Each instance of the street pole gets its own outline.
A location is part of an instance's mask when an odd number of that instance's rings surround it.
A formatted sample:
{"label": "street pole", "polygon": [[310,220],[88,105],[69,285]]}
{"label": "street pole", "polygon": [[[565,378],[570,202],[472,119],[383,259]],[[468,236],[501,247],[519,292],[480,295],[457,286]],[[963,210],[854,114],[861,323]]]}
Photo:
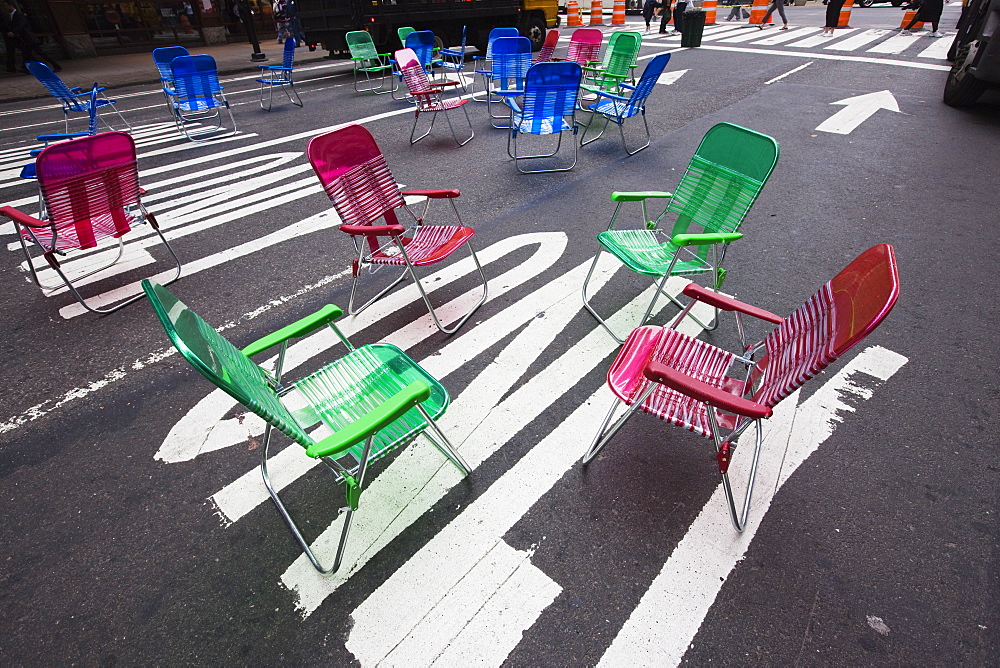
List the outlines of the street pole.
{"label": "street pole", "polygon": [[253,48],[253,52],[251,56],[251,61],[256,62],[268,60],[266,54],[261,51],[253,19],[253,13],[247,0],[240,0],[241,14],[251,44]]}

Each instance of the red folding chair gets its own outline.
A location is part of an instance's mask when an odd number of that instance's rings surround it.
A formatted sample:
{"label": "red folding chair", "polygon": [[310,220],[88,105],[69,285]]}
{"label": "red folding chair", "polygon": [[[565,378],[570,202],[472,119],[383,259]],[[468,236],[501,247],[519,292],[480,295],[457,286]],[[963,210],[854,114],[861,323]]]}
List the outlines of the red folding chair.
{"label": "red folding chair", "polygon": [[[409,91],[415,102],[415,117],[410,137],[411,146],[429,135],[439,112],[443,112],[454,139],[461,146],[466,144],[475,136],[468,113],[464,106],[468,100],[464,99],[441,99],[446,87],[462,85],[461,81],[446,81],[429,84],[426,71],[413,50],[407,48],[395,52],[395,60]],[[459,139],[455,132],[448,111],[461,108],[469,125],[470,134],[464,141]],[[415,138],[421,112],[432,114],[430,124],[426,132]]]}
{"label": "red folding chair", "polygon": [[558,44],[559,34],[559,29],[552,29],[547,34],[542,46],[532,64],[543,62],[550,62],[553,58],[554,52]]}
{"label": "red folding chair", "polygon": [[[176,265],[176,274],[163,284],[174,282],[181,273],[180,261],[160,230],[155,217],[141,204],[135,147],[132,137],[122,132],[108,132],[54,144],[44,149],[35,161],[36,173],[48,220],[40,220],[11,207],[0,207],[0,215],[13,219],[32,279],[46,293],[66,286],[86,309],[99,313],[109,313],[141,298],[141,293],[110,308],[98,308],[88,305],[73,283],[110,267],[122,257],[123,248],[122,237],[136,225],[147,221],[167,248]],[[109,237],[118,239],[118,254],[110,263],[69,277],[58,258],[70,252],[95,248],[100,241]],[[34,244],[42,249],[43,257],[63,282],[53,285],[44,285],[39,278],[27,244]]]}
{"label": "red folding chair", "polygon": [[[786,319],[692,283],[683,292],[693,300],[670,327],[642,326],[630,333],[606,377],[616,400],[582,461],[586,466],[638,409],[715,441],[718,468],[735,530],[742,531],[747,519],[762,440],[762,419],[770,417],[774,406],[864,338],[886,317],[896,302],[899,291],[896,262],[892,246],[881,243],[865,251]],[[734,313],[744,350],[737,355],[682,333],[675,328],[697,301]],[[756,429],[756,439],[742,511],[738,512],[727,473],[736,439],[752,424]],[[777,325],[761,342],[748,344],[744,332],[742,314]],[[620,403],[629,407],[624,414],[611,424]],[[746,370],[738,376],[728,376],[730,370]]]}
{"label": "red folding chair", "polygon": [[[459,190],[425,190],[401,191],[390,171],[381,150],[368,130],[359,125],[350,125],[311,139],[307,147],[308,158],[342,221],[341,230],[351,235],[358,255],[352,265],[353,279],[348,312],[356,315],[390,291],[408,275],[413,279],[437,327],[444,333],[455,333],[487,299],[487,283],[477,256],[470,242],[475,230],[463,225],[455,203]],[[483,297],[449,330],[442,325],[415,270],[443,261],[463,246],[468,248],[483,283]],[[355,308],[354,303],[361,270],[367,266],[377,267],[381,265],[404,267],[399,276],[361,307]],[[424,222],[432,200],[445,199],[450,203],[458,225],[428,225]],[[417,217],[405,203],[404,196],[426,197],[426,204],[421,215]],[[413,222],[408,231],[398,220],[396,211],[402,211]]]}

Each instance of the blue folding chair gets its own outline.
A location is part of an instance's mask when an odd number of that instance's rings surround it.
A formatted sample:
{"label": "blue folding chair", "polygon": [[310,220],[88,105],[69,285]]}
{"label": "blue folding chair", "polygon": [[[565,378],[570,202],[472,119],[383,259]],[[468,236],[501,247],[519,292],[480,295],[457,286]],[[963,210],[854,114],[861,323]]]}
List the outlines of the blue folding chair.
{"label": "blue folding chair", "polygon": [[[497,123],[497,119],[509,119],[509,110],[503,101],[523,96],[524,90],[524,80],[532,60],[531,41],[525,37],[501,37],[495,41],[492,52],[493,62],[490,73],[485,76],[488,86],[488,107],[493,127],[506,128],[510,126]],[[494,105],[501,105],[506,113],[498,114],[494,112]]]}
{"label": "blue folding chair", "polygon": [[[64,117],[65,132],[69,134],[68,120],[70,112],[90,113],[90,107],[91,91],[83,92],[80,87],[69,88],[46,64],[35,61],[29,61],[23,64],[52,95],[58,99],[62,106]],[[99,87],[98,92],[101,96],[96,102],[98,108],[109,106],[117,113],[130,132],[131,127],[115,106],[117,101],[106,98],[104,87]],[[106,120],[102,119],[109,129],[114,130]]]}
{"label": "blue folding chair", "polygon": [[459,76],[464,71],[466,44],[467,26],[463,25],[460,47],[457,49],[441,49],[438,54],[439,58],[438,67],[455,72],[457,80],[459,80],[464,90],[466,90],[466,85],[463,77]]}
{"label": "blue folding chair", "polygon": [[[570,131],[576,136],[580,127],[575,117],[582,74],[580,65],[573,62],[547,62],[533,65],[527,72],[523,97],[520,106],[514,99],[506,99],[510,109],[510,131],[507,144],[508,155],[514,159],[516,168],[523,173],[557,172],[571,170],[577,162],[579,145],[573,138],[574,158],[570,166],[529,170],[522,169],[518,161],[551,158],[560,151],[563,132]],[[520,134],[543,135],[558,134],[559,138],[555,149],[550,153],[521,155],[518,150],[518,138]]]}
{"label": "blue folding chair", "polygon": [[159,73],[160,79],[161,89],[168,107],[172,111],[172,99],[176,94],[174,89],[173,76],[171,69],[171,62],[175,57],[190,55],[189,51],[184,46],[170,46],[168,47],[158,47],[152,51],[152,56]]}
{"label": "blue folding chair", "polygon": [[[303,103],[294,87],[292,76],[294,56],[296,45],[296,40],[293,36],[285,40],[282,65],[278,66],[259,65],[262,75],[268,74],[256,80],[260,85],[260,105],[263,110],[270,111],[273,99],[273,91],[276,86],[282,88],[292,104],[303,108]],[[264,90],[268,90],[268,100],[266,108],[264,104]]]}
{"label": "blue folding chair", "polygon": [[[599,97],[598,101],[588,106],[592,116],[581,137],[581,147],[601,138],[610,121],[618,126],[621,135],[623,147],[628,155],[633,155],[650,146],[650,134],[646,116],[646,101],[656,84],[670,58],[670,53],[663,53],[652,59],[647,65],[637,84],[634,86],[623,83],[618,84],[618,94],[605,91],[595,90]],[[641,114],[646,136],[645,143],[637,149],[630,151],[627,144],[623,127],[625,120]],[[593,138],[587,139],[587,134],[596,119],[604,119],[600,130]]]}
{"label": "blue folding chair", "polygon": [[[488,102],[489,81],[488,76],[491,71],[493,58],[492,53],[492,48],[495,41],[502,37],[518,37],[520,32],[515,28],[509,27],[493,28],[489,34],[486,54],[483,56],[477,55],[472,57],[473,61],[480,60],[484,61],[481,69],[476,68],[473,73],[472,92],[472,99],[481,102]],[[482,97],[476,97],[475,91],[476,79],[476,75],[480,75],[483,79],[484,85],[486,92]]]}
{"label": "blue folding chair", "polygon": [[[225,134],[236,134],[236,122],[218,79],[216,61],[209,55],[200,54],[176,57],[170,64],[177,94],[172,103],[174,118],[178,128],[186,138],[192,141],[202,141],[226,135],[215,134],[215,130],[222,129],[221,108],[228,112],[232,125],[232,131]],[[189,125],[215,118],[215,126],[202,129],[196,133],[189,131]]]}

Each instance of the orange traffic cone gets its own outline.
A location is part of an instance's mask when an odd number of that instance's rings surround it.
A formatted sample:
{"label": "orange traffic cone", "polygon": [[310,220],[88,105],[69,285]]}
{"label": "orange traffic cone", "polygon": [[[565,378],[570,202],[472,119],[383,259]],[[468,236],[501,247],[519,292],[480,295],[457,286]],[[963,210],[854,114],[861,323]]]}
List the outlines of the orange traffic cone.
{"label": "orange traffic cone", "polygon": [[579,14],[579,8],[577,0],[568,0],[567,5],[567,27],[579,27],[584,25]]}
{"label": "orange traffic cone", "polygon": [[[917,12],[912,10],[908,10],[910,11],[906,11],[900,25],[900,29],[906,29],[909,24],[916,16]],[[923,22],[917,22],[910,30],[915,30],[923,28]]]}
{"label": "orange traffic cone", "polygon": [[842,28],[850,28],[849,23],[852,7],[854,3],[854,0],[847,0],[842,7],[840,11],[837,27]]}
{"label": "orange traffic cone", "polygon": [[716,24],[717,15],[717,6],[718,0],[702,0],[702,9],[706,12],[705,21],[705,26]]}
{"label": "orange traffic cone", "polygon": [[[769,0],[753,0],[749,20],[749,24],[756,25],[763,23],[763,18],[767,12],[767,9],[770,3]],[[773,16],[768,18],[768,23],[773,23]]]}
{"label": "orange traffic cone", "polygon": [[590,26],[603,25],[602,5],[600,0],[592,0],[590,12]]}
{"label": "orange traffic cone", "polygon": [[625,0],[614,0],[611,25],[625,25],[626,22],[625,17]]}

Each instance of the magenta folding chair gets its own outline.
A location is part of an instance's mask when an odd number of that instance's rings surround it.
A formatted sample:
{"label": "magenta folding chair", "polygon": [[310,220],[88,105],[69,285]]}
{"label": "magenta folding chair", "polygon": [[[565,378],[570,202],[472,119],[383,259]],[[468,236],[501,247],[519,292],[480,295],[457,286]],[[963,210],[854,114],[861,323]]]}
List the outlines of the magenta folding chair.
{"label": "magenta folding chair", "polygon": [[603,32],[595,28],[579,28],[572,33],[565,58],[554,58],[554,60],[564,60],[578,63],[582,66],[600,60],[600,53],[603,36]]}
{"label": "magenta folding chair", "polygon": [[[176,272],[168,283],[177,279],[182,271],[180,261],[160,230],[155,218],[141,203],[134,141],[128,134],[115,131],[71,140],[51,145],[43,150],[36,160],[36,174],[49,220],[41,220],[8,206],[0,208],[0,215],[13,219],[32,279],[46,293],[66,286],[85,308],[96,313],[109,313],[139,299],[141,295],[123,301],[110,308],[98,308],[88,305],[73,283],[110,267],[121,258],[123,249],[122,237],[135,225],[147,221],[167,248],[176,265]],[[96,247],[101,240],[109,237],[118,239],[118,254],[110,263],[70,278],[58,257],[73,251],[85,251]],[[39,277],[27,244],[39,246],[48,265],[61,277],[62,283],[44,286]]]}
{"label": "magenta folding chair", "polygon": [[[474,230],[462,224],[455,201],[460,194],[458,190],[424,190],[402,191],[389,170],[385,158],[369,131],[361,125],[350,125],[312,138],[307,147],[307,156],[343,223],[339,228],[352,237],[358,255],[352,265],[353,280],[348,310],[351,315],[359,313],[394,288],[408,275],[413,279],[436,326],[444,333],[451,334],[458,330],[487,299],[487,281],[471,242]],[[440,263],[464,245],[468,248],[483,283],[482,297],[451,329],[445,328],[440,322],[415,269]],[[386,287],[360,307],[354,305],[360,274],[367,267],[373,269],[383,265],[402,267],[402,272]],[[458,225],[429,225],[425,223],[431,200],[446,199],[451,205]],[[404,200],[405,196],[426,197],[426,203],[420,216],[415,215]],[[412,224],[408,230],[398,220],[396,211],[403,211]]]}
{"label": "magenta folding chair", "polygon": [[[394,57],[400,72],[415,103],[415,115],[410,137],[410,145],[414,144],[430,134],[438,114],[443,112],[452,134],[459,146],[463,146],[475,136],[468,113],[464,106],[468,100],[464,99],[441,99],[446,88],[461,85],[460,81],[447,81],[430,84],[424,67],[411,49],[402,49],[395,52]],[[458,139],[448,111],[461,108],[469,125],[470,135],[464,140]],[[421,113],[431,113],[431,121],[426,131],[420,137],[415,137]]]}
{"label": "magenta folding chair", "polygon": [[[718,468],[735,530],[742,531],[746,524],[762,440],[761,420],[770,417],[774,406],[871,333],[892,309],[900,292],[894,251],[889,244],[878,244],[860,255],[786,319],[691,282],[683,292],[693,300],[670,327],[640,326],[629,335],[607,375],[608,384],[617,398],[583,460],[584,465],[593,459],[624,424],[639,409],[714,441]],[[698,301],[735,314],[743,351],[732,353],[677,331],[676,326]],[[742,510],[738,512],[727,473],[736,439],[752,424],[756,429],[756,438]],[[759,343],[747,343],[742,320],[743,314],[777,326]],[[630,408],[612,424],[613,416],[622,402]]]}

